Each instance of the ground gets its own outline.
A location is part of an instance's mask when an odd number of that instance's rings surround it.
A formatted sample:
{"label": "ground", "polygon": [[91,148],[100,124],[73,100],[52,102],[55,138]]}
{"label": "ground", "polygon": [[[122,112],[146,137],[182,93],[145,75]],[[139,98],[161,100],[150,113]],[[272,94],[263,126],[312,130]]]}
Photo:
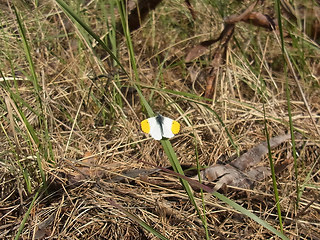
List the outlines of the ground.
{"label": "ground", "polygon": [[[1,40],[0,118],[1,128],[0,139],[0,239],[254,239],[284,238],[236,207],[237,204],[254,214],[290,239],[320,239],[319,169],[320,57],[319,38],[319,3],[301,1],[292,5],[281,3],[280,10],[282,25],[280,26],[274,1],[255,2],[243,1],[220,2],[200,1],[149,1],[149,9],[144,1],[140,1],[140,15],[131,14],[128,20],[140,24],[129,32],[124,30],[121,18],[124,5],[117,1],[65,1],[19,1],[1,3]],[[289,134],[289,139],[281,142],[270,151],[265,144],[265,154],[253,154],[260,162],[256,165],[267,167],[250,187],[237,187],[230,182],[212,195],[210,191],[226,173],[222,173],[215,182],[204,182],[209,189],[199,185],[186,189],[189,178],[198,179],[197,173],[218,164],[225,166],[263,142],[272,143],[272,137]],[[140,122],[152,115],[152,111],[175,120],[181,124],[181,131],[169,140],[157,141],[141,131]],[[185,182],[165,169],[179,171],[180,165],[186,176]],[[133,12],[136,5],[129,0],[128,7]],[[245,172],[257,166],[250,166]],[[270,163],[274,163],[274,172]]]}

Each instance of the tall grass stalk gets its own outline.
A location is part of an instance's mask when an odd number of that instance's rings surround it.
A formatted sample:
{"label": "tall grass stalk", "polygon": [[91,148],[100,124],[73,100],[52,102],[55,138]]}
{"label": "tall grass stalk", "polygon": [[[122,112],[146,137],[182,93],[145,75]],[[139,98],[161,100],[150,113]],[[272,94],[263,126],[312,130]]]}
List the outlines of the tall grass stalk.
{"label": "tall grass stalk", "polygon": [[[287,107],[288,111],[289,123],[291,138],[292,150],[294,162],[294,171],[296,186],[296,206],[298,209],[299,203],[299,199],[301,195],[300,193],[300,189],[298,175],[298,166],[296,149],[295,142],[294,129],[291,111],[290,90],[288,81],[288,77],[286,77],[286,89]],[[283,62],[289,64],[289,67],[296,80],[297,84],[297,86],[299,89],[305,104],[307,108],[310,115],[311,120],[313,120],[310,109],[309,108],[299,83],[295,74],[295,72],[290,61],[290,58],[287,51],[286,51],[284,43],[283,29],[282,22],[282,17],[280,7],[280,0],[276,0],[276,11],[278,19],[278,23],[280,35],[281,48],[283,57],[286,61]],[[284,66],[285,69],[287,69],[287,66]]]}
{"label": "tall grass stalk", "polygon": [[274,164],[271,151],[270,140],[265,113],[265,108],[263,104],[264,116],[265,134],[266,135],[268,151],[268,155],[271,172],[272,176],[273,188],[276,205],[281,232],[283,232],[282,216],[281,212],[281,208],[279,198],[279,196],[277,184],[277,180],[276,178]]}
{"label": "tall grass stalk", "polygon": [[33,207],[34,206],[37,199],[41,190],[40,188],[35,194],[33,197],[33,199],[26,213],[25,214],[23,219],[19,227],[15,237],[14,239],[16,240],[20,239],[20,236],[22,231],[24,227],[26,222],[27,222],[28,218]]}

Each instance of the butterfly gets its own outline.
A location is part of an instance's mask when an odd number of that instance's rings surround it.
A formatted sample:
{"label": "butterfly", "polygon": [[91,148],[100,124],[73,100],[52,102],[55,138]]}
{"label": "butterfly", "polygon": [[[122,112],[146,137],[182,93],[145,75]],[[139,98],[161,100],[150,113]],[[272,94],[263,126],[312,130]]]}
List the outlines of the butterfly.
{"label": "butterfly", "polygon": [[163,116],[159,114],[157,116],[146,119],[141,122],[141,127],[142,131],[149,134],[156,140],[160,140],[163,138],[171,138],[180,131],[180,125],[178,122],[171,119]]}

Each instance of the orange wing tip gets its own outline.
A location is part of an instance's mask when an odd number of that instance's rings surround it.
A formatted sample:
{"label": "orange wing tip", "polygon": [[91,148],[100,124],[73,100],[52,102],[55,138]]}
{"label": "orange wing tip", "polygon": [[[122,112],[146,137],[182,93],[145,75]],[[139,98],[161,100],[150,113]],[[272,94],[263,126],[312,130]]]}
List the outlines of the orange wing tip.
{"label": "orange wing tip", "polygon": [[172,124],[172,125],[171,129],[173,134],[175,134],[179,133],[180,129],[180,125],[177,121],[173,121]]}
{"label": "orange wing tip", "polygon": [[146,133],[150,133],[150,125],[148,121],[148,119],[146,119],[141,122],[141,127],[142,131]]}

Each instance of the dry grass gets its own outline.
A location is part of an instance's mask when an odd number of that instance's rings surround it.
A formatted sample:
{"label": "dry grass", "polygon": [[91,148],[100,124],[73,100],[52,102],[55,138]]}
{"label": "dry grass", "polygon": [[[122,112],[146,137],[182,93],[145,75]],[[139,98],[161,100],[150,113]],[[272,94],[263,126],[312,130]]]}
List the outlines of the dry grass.
{"label": "dry grass", "polygon": [[[95,54],[82,37],[77,26],[73,25],[53,2],[44,4],[30,12],[20,6],[16,6],[23,17],[32,54],[42,90],[41,97],[55,162],[51,163],[43,156],[50,150],[39,151],[45,143],[39,145],[30,143],[26,124],[19,117],[19,108],[40,137],[40,142],[45,141],[44,132],[36,114],[38,105],[32,85],[28,79],[29,71],[24,51],[17,35],[17,24],[12,8],[3,3],[1,15],[1,71],[6,80],[1,82],[0,145],[0,239],[10,239],[14,237],[35,193],[42,184],[36,158],[40,159],[44,170],[49,180],[49,189],[41,193],[31,211],[21,235],[22,239],[139,239],[157,239],[111,203],[114,201],[170,239],[206,239],[203,225],[178,179],[144,164],[140,160],[159,166],[168,166],[169,162],[160,143],[144,135],[140,129],[140,121],[147,117],[143,112],[137,93],[131,86],[134,79],[124,39],[120,37],[117,47],[120,61],[130,74],[129,78],[113,66],[109,57],[98,47]],[[211,51],[198,61],[186,66],[183,61],[187,51],[196,44],[220,33],[223,20],[214,7],[199,1],[193,4],[199,18],[194,22],[182,1],[166,1],[147,17],[141,28],[132,33],[133,42],[142,91],[154,111],[178,120],[182,126],[182,132],[174,137],[171,142],[182,165],[196,166],[196,143],[199,163],[203,166],[210,166],[218,161],[227,163],[236,151],[221,124],[212,112],[199,103],[206,104],[219,115],[240,151],[245,151],[265,140],[263,106],[266,110],[269,134],[275,136],[289,132],[285,82],[288,77],[290,91],[293,123],[296,129],[299,183],[305,187],[299,203],[299,208],[295,209],[296,197],[296,186],[293,163],[277,175],[277,179],[285,233],[291,239],[320,239],[319,164],[320,147],[316,128],[320,129],[319,118],[320,109],[319,88],[319,48],[306,47],[303,57],[298,54],[294,56],[301,71],[298,75],[315,123],[311,119],[291,73],[286,74],[281,61],[281,51],[273,33],[243,24],[237,25],[235,36],[243,52],[231,41],[225,64],[217,79],[214,91],[213,103],[208,104],[201,100],[193,100],[183,93],[202,94],[205,88],[206,70],[210,61]],[[252,220],[238,213],[218,199],[205,195],[205,208],[211,239],[265,239],[274,237],[270,232]],[[272,180],[268,178],[256,184],[254,190],[229,189],[223,194],[265,220],[275,228],[279,227],[273,192]],[[100,37],[107,33],[100,4],[88,0],[86,5],[80,5],[84,18]],[[291,143],[285,143],[273,151],[274,162],[279,163],[287,159],[292,160]],[[286,45],[291,54],[297,54],[290,38],[286,38]],[[22,176],[27,172],[32,191],[27,191],[26,182]],[[22,102],[18,102],[8,89],[20,94]],[[130,175],[125,173],[139,168],[142,174]],[[201,193],[195,192],[197,203],[202,206]],[[173,94],[161,89],[173,90],[182,94]],[[15,73],[16,81],[8,77]],[[197,76],[191,74],[190,67]],[[145,174],[144,169],[152,171]],[[256,88],[263,89],[261,93]]]}

